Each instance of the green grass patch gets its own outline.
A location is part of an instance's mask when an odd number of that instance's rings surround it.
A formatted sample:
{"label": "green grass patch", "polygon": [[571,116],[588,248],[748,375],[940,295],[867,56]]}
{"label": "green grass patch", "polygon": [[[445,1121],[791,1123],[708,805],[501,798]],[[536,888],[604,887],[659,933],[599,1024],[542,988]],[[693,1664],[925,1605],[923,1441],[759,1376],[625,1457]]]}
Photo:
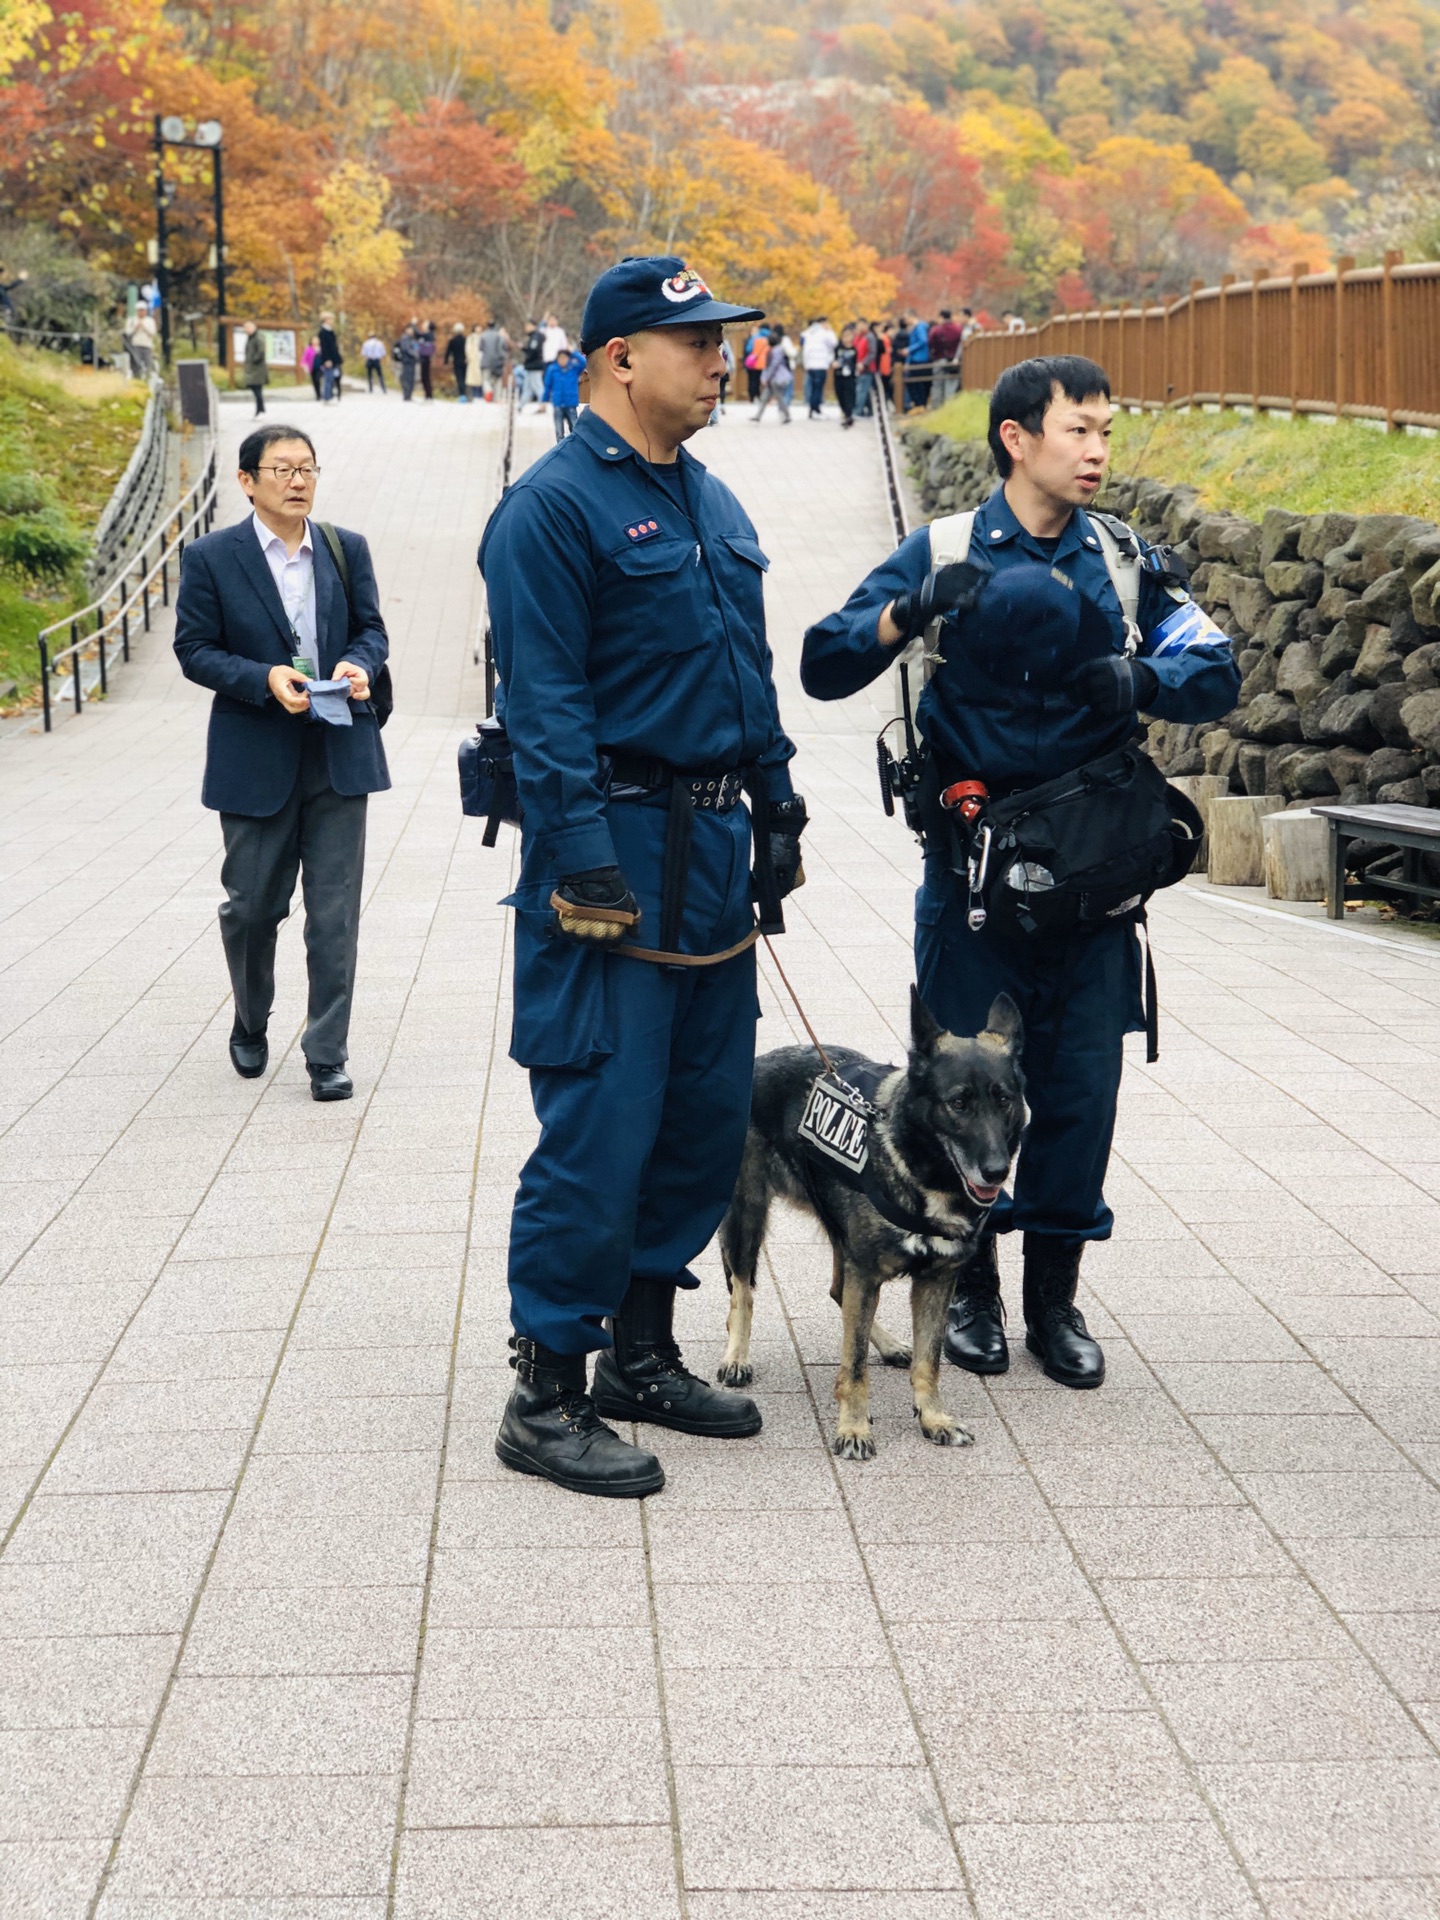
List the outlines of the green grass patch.
{"label": "green grass patch", "polygon": [[96,523],[135,446],[144,417],[147,390],[117,374],[86,369],[54,355],[19,349],[0,337],[0,683],[15,680],[23,698],[37,683],[37,630],[85,599],[83,564]]}
{"label": "green grass patch", "polygon": [[[1113,437],[1113,472],[1195,487],[1207,508],[1235,512],[1258,521],[1269,506],[1301,512],[1400,512],[1434,519],[1440,511],[1440,438],[1409,434],[1387,434],[1362,422],[1249,415],[1233,412],[1176,412],[1116,416]],[[979,392],[960,394],[925,423],[958,439],[984,439],[988,421],[988,396]]]}

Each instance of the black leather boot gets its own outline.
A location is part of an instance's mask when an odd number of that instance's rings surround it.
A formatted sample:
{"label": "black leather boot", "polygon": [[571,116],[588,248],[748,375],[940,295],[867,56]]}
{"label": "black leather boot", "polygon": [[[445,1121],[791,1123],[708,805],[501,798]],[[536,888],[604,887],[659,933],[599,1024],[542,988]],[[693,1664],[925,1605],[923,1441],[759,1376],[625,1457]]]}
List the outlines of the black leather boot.
{"label": "black leather boot", "polygon": [[1105,1364],[1101,1347],[1089,1334],[1083,1316],[1074,1304],[1084,1242],[1027,1232],[1024,1238],[1023,1300],[1027,1349],[1041,1359],[1045,1375],[1072,1388],[1097,1388],[1104,1380]]}
{"label": "black leather boot", "polygon": [[499,1459],[514,1470],[550,1480],[568,1490],[607,1497],[636,1498],[659,1491],[664,1486],[664,1473],[656,1457],[627,1443],[602,1422],[586,1389],[586,1355],[559,1355],[536,1342],[518,1337],[513,1340],[516,1378],[494,1446]]}
{"label": "black leather boot", "polygon": [[951,1364],[977,1374],[993,1375],[1005,1372],[1009,1365],[1009,1354],[1004,1328],[1004,1309],[993,1233],[983,1237],[972,1260],[960,1271],[948,1315],[943,1349]]}
{"label": "black leather boot", "polygon": [[758,1407],[748,1396],[712,1385],[686,1370],[673,1334],[674,1283],[662,1280],[635,1277],[613,1322],[614,1350],[600,1353],[595,1368],[593,1393],[596,1407],[609,1418],[645,1421],[699,1436],[722,1438],[749,1437],[759,1432],[763,1423]]}

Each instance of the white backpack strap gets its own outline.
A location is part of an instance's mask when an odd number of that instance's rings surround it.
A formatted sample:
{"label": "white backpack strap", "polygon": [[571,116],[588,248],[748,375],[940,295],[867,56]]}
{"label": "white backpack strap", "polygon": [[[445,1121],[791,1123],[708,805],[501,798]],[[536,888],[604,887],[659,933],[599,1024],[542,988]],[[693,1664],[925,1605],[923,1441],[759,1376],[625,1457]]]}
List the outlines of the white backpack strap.
{"label": "white backpack strap", "polygon": [[948,564],[963,562],[967,559],[971,541],[975,517],[974,510],[937,518],[930,523],[929,528],[932,570]]}
{"label": "white backpack strap", "polygon": [[1125,653],[1131,657],[1138,651],[1143,639],[1138,622],[1141,568],[1138,546],[1131,535],[1130,543],[1134,550],[1131,554],[1124,550],[1112,529],[1098,514],[1090,513],[1087,518],[1099,541],[1106,567],[1119,599],[1126,632]]}

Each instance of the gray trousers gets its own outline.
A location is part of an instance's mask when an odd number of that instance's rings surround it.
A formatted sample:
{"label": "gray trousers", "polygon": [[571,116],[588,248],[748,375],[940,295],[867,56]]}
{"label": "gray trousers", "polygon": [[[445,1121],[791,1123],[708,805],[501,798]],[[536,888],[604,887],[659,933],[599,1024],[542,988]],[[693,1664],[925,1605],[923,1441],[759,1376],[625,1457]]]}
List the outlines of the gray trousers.
{"label": "gray trousers", "polygon": [[296,786],[277,814],[261,818],[221,813],[225,853],[221,877],[227,896],[218,913],[235,1002],[235,1034],[255,1037],[264,1032],[274,999],[274,965],[278,926],[288,916],[298,873],[302,884],[309,991],[308,1018],[302,1049],[308,1062],[331,1065],[345,1064],[355,975],[364,857],[367,795],[341,796],[329,785],[323,722],[308,725]]}

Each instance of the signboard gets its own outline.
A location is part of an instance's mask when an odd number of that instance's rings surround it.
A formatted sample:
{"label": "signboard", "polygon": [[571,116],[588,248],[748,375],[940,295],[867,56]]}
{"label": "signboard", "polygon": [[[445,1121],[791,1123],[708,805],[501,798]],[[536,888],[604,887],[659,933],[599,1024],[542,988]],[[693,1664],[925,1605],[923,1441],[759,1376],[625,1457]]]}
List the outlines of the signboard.
{"label": "signboard", "polygon": [[[257,330],[265,341],[267,366],[294,369],[298,366],[297,335],[294,328],[276,327],[258,327]],[[231,322],[231,346],[232,360],[237,366],[244,362],[247,338],[242,327]]]}

